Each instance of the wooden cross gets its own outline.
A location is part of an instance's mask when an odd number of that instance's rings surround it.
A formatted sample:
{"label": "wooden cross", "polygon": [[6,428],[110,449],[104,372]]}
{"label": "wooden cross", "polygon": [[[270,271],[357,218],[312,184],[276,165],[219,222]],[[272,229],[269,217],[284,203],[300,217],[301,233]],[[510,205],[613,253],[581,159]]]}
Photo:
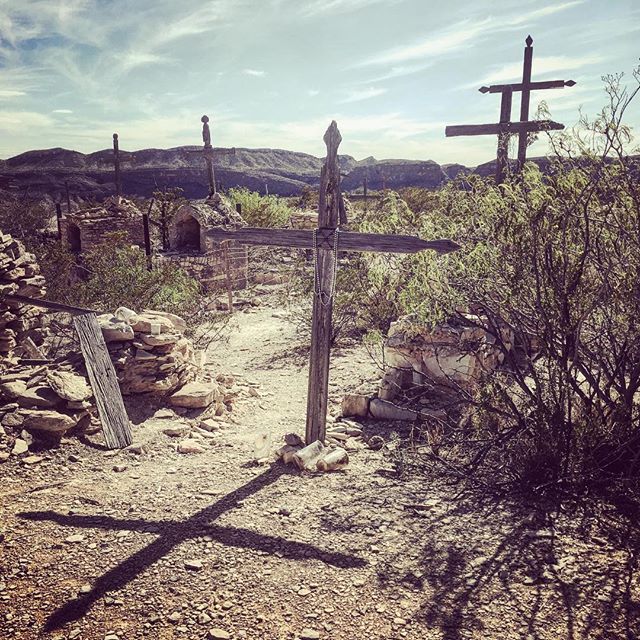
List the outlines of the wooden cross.
{"label": "wooden cross", "polygon": [[[214,151],[211,141],[211,134],[209,124],[209,118],[206,114],[201,117],[201,122],[203,123],[202,132],[202,136],[204,145],[202,150],[206,165],[209,187],[209,197],[217,193],[217,188],[213,163]],[[237,149],[233,148],[228,150],[218,149],[217,154],[220,155],[235,155]],[[188,151],[192,153],[194,151]]]}
{"label": "wooden cross", "polygon": [[[498,143],[496,167],[496,184],[502,183],[508,162],[508,140],[510,134],[518,134],[519,138],[518,151],[518,169],[522,167],[526,159],[527,138],[529,132],[535,132],[564,129],[564,125],[556,122],[547,120],[537,121],[528,121],[531,90],[537,90],[570,87],[576,84],[573,80],[560,80],[536,82],[531,81],[533,50],[533,40],[530,35],[525,39],[526,46],[524,51],[523,74],[521,83],[485,86],[478,89],[482,93],[501,93],[500,119],[498,124],[461,125],[446,126],[445,135],[449,137],[469,135],[498,135]],[[520,122],[511,122],[511,116],[512,96],[514,92],[521,92]]]}
{"label": "wooden cross", "polygon": [[414,236],[345,232],[339,229],[340,223],[346,223],[345,209],[340,188],[340,176],[337,157],[338,147],[342,138],[334,120],[324,135],[327,151],[326,159],[321,171],[318,220],[318,228],[312,231],[264,228],[242,228],[234,230],[212,229],[207,235],[217,241],[233,240],[241,244],[313,249],[315,253],[313,313],[307,407],[306,436],[307,443],[325,439],[330,349],[332,329],[332,310],[336,283],[337,255],[339,251],[359,251],[405,253],[414,253],[428,249],[444,255],[461,247],[451,240],[423,240]]}

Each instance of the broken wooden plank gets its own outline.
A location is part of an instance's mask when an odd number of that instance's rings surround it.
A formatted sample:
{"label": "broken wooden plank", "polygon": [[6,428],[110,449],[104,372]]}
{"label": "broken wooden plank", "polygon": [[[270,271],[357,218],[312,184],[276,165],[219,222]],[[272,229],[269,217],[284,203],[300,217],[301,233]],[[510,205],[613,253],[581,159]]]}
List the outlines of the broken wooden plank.
{"label": "broken wooden plank", "polygon": [[[444,254],[461,249],[458,244],[448,239],[424,240],[416,236],[350,232],[339,231],[338,246],[339,251],[414,253],[425,250],[433,250],[440,254]],[[233,240],[241,244],[310,249],[314,248],[314,231],[304,230],[253,228],[230,230],[215,228],[207,232],[208,237],[219,242],[227,240]],[[333,229],[326,240],[333,245]]]}
{"label": "broken wooden plank", "polygon": [[57,311],[67,312],[73,314],[77,314],[100,313],[95,310],[72,306],[43,299],[34,298],[27,296],[13,294],[4,296],[4,300],[11,302],[15,302]]}
{"label": "broken wooden plank", "polygon": [[102,426],[107,447],[111,449],[127,447],[132,444],[132,437],[129,419],[122,398],[116,374],[95,313],[88,313],[74,318],[73,322],[78,335],[81,347]]}

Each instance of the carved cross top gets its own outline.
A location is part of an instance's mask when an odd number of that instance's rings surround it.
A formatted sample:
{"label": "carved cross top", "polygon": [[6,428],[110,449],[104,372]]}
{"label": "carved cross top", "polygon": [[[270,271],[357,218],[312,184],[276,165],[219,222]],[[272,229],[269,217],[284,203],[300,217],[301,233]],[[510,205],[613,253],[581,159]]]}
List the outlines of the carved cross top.
{"label": "carved cross top", "polygon": [[344,205],[340,188],[340,176],[337,157],[338,148],[342,138],[334,120],[325,133],[324,140],[327,147],[327,156],[321,172],[318,219],[318,230],[302,230],[259,228],[243,228],[235,230],[213,229],[208,232],[208,236],[217,241],[232,240],[241,244],[313,249],[315,253],[315,293],[313,301],[312,329],[307,408],[306,439],[308,444],[325,438],[328,394],[328,384],[333,298],[338,255],[338,251],[356,251],[406,253],[414,253],[428,249],[444,254],[460,249],[459,245],[450,240],[423,240],[414,236],[348,232],[340,230],[340,223],[345,222]]}

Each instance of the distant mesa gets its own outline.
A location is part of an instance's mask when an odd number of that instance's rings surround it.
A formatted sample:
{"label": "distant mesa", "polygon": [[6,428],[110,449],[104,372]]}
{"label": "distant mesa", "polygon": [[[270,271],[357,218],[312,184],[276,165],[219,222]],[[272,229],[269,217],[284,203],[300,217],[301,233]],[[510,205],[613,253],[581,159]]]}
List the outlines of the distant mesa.
{"label": "distant mesa", "polygon": [[[67,181],[71,194],[83,198],[99,199],[114,194],[113,150],[107,149],[88,154],[60,148],[29,151],[0,162],[0,190],[27,191],[31,196],[62,199]],[[305,187],[317,188],[323,159],[305,153],[276,149],[261,148],[257,149],[236,148],[236,154],[213,155],[217,182],[224,189],[239,186],[263,193],[267,187],[269,193],[288,196],[300,194]],[[202,147],[190,145],[166,149],[145,149],[132,152],[120,150],[123,193],[130,196],[149,197],[159,187],[181,187],[188,198],[202,198],[208,191],[207,177],[201,153],[193,153]],[[369,157],[360,161],[342,154],[339,158],[344,192],[361,191],[366,178],[368,190],[393,189],[414,186],[429,188],[438,188],[464,171],[475,171],[461,164],[439,164],[431,160],[377,159]],[[491,162],[477,167],[477,173],[490,175]]]}

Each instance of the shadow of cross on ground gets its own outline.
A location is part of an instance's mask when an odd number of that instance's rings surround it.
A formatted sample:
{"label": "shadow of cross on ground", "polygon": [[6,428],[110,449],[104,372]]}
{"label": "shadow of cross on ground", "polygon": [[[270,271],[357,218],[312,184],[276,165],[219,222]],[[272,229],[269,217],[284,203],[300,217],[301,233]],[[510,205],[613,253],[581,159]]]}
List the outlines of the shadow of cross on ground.
{"label": "shadow of cross on ground", "polygon": [[150,527],[157,527],[161,533],[157,539],[102,575],[94,582],[92,591],[80,595],[53,612],[46,621],[44,631],[50,632],[82,617],[97,600],[107,593],[122,588],[181,543],[196,536],[207,534],[225,545],[252,549],[271,553],[280,552],[283,558],[297,560],[320,559],[326,563],[337,567],[350,568],[363,567],[367,563],[363,559],[345,554],[325,551],[311,544],[296,542],[239,528],[218,526],[211,523],[225,512],[237,506],[240,501],[273,483],[281,476],[290,473],[282,464],[271,468],[209,506],[183,521],[152,521],[140,519],[118,519],[100,516],[64,515],[52,511],[32,512],[22,512],[19,517],[34,521],[52,521],[67,526],[112,530],[135,530],[148,532]]}

